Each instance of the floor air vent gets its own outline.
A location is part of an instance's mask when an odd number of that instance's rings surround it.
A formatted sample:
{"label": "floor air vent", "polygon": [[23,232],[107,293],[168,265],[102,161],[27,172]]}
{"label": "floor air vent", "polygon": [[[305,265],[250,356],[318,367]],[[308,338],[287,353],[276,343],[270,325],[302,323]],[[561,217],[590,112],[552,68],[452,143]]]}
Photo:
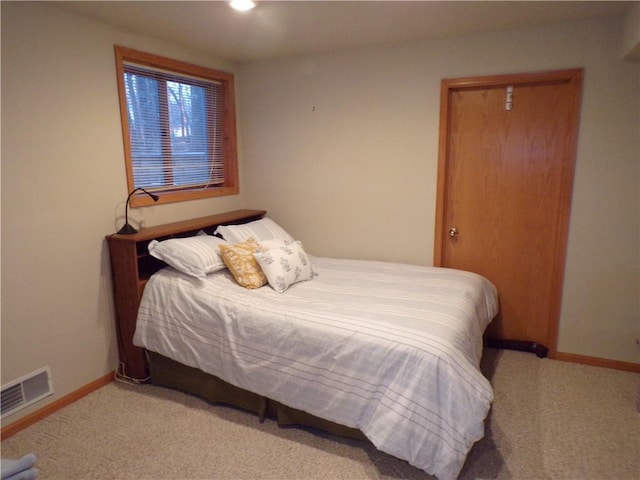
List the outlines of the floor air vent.
{"label": "floor air vent", "polygon": [[1,412],[0,416],[4,417],[20,410],[54,393],[53,389],[49,367],[44,367],[6,385],[2,386],[0,404]]}

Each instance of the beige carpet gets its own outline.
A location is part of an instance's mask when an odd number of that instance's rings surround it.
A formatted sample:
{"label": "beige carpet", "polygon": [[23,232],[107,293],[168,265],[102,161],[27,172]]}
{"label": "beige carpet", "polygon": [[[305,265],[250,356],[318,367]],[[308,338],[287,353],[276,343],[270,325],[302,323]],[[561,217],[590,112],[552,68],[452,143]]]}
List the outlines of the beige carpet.
{"label": "beige carpet", "polygon": [[[40,479],[390,479],[426,480],[434,478],[402,461],[377,451],[368,443],[342,439],[297,428],[280,428],[271,421],[260,424],[255,416],[227,407],[215,406],[181,393],[153,386],[131,386],[114,382],[2,442],[2,458],[17,458],[29,452],[37,454]],[[482,368],[494,386],[496,399],[486,425],[486,436],[471,450],[460,479],[517,479],[640,480],[640,416],[636,404],[640,375],[538,358],[531,354],[507,351],[487,350]]]}

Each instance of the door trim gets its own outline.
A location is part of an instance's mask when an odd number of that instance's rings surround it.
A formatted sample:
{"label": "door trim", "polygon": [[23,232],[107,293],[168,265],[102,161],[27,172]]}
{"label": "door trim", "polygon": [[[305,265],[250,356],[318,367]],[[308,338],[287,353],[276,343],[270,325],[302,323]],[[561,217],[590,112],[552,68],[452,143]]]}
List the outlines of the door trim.
{"label": "door trim", "polygon": [[557,71],[511,74],[451,79],[443,79],[441,83],[440,103],[438,163],[435,223],[434,254],[434,266],[443,266],[444,249],[446,245],[447,227],[444,223],[445,216],[449,154],[448,150],[450,131],[450,104],[453,92],[463,90],[505,87],[509,85],[517,85],[521,86],[566,83],[573,85],[575,94],[571,96],[573,115],[576,121],[572,134],[567,140],[567,167],[564,171],[561,181],[563,188],[560,209],[563,222],[558,227],[558,235],[556,239],[556,250],[557,254],[553,277],[553,291],[549,315],[549,332],[546,345],[552,358],[557,352],[558,331],[568,236],[570,209],[577,148],[578,128],[582,91],[583,69],[570,69]]}

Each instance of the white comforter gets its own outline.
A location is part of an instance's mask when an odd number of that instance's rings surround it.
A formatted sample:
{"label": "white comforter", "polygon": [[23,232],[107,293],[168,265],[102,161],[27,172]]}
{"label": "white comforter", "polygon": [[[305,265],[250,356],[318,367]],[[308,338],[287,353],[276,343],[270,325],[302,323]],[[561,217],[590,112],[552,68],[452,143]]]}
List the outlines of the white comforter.
{"label": "white comforter", "polygon": [[227,269],[210,275],[205,279],[194,279],[167,268],[155,274],[147,283],[140,306],[134,343],[191,367],[199,368],[232,384],[340,424],[360,429],[378,449],[400,458],[444,480],[456,479],[473,444],[484,435],[484,421],[493,398],[492,387],[478,369],[482,351],[482,333],[498,310],[495,286],[479,275],[454,270],[389,263],[311,257],[317,278],[294,285],[281,295],[267,286],[251,291],[236,285]]}

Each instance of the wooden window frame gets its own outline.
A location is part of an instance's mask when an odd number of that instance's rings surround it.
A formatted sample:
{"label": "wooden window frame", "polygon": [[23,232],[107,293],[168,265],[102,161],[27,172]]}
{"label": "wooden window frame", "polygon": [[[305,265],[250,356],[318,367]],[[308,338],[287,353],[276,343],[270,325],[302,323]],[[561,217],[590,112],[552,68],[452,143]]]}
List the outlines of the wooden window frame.
{"label": "wooden window frame", "polygon": [[[159,196],[158,203],[168,203],[228,195],[239,194],[237,151],[235,97],[234,74],[220,71],[120,46],[115,46],[116,66],[121,120],[128,192],[132,192],[135,188],[134,183],[128,120],[128,113],[124,77],[124,66],[126,62],[185,75],[198,77],[218,82],[221,86],[221,97],[223,116],[224,169],[224,181],[222,185],[174,190],[162,190],[154,189],[153,193]],[[157,203],[147,195],[141,192],[131,196],[130,206],[138,207]]]}

